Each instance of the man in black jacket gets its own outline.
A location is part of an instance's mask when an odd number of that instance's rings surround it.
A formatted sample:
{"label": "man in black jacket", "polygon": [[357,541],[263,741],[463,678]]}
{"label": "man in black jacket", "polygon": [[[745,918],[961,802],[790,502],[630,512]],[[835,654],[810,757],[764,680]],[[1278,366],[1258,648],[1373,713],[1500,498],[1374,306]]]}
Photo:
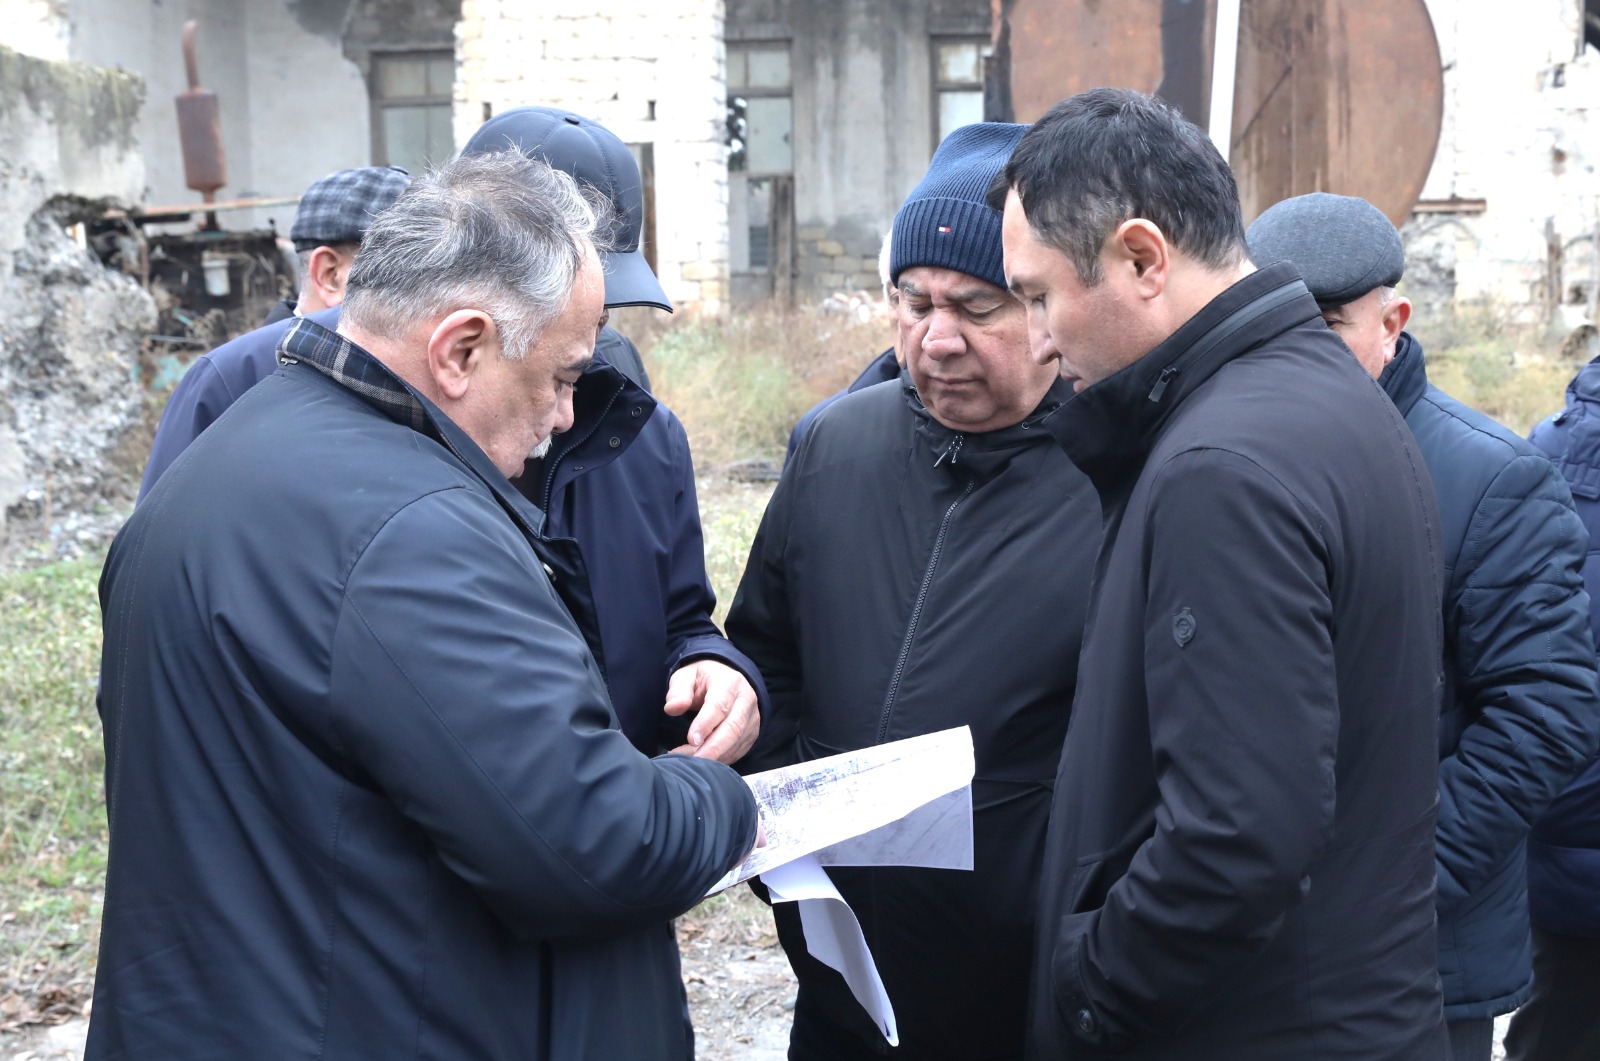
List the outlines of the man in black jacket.
{"label": "man in black jacket", "polygon": [[1096,486],[1107,516],[1070,729],[1057,777],[1046,846],[1032,990],[1029,1055],[1040,1060],[1104,1055],[1193,1061],[1321,1057],[1434,1061],[1446,1057],[1433,914],[1434,744],[1439,692],[1441,552],[1437,511],[1423,463],[1400,416],[1348,355],[1290,265],[1255,270],[1247,255],[1233,175],[1206,136],[1160,100],[1127,90],[1098,89],[1059,103],[1022,138],[999,183],[1009,284],[1028,308],[1035,357],[1059,367],[1080,393],[1045,424]]}
{"label": "man in black jacket", "polygon": [[541,514],[508,483],[531,450],[573,421],[572,388],[590,360],[604,301],[593,210],[571,178],[513,152],[461,159],[419,179],[373,226],[352,269],[340,333],[301,319],[282,342],[283,369],[252,388],[166,472],[114,541],[100,586],[106,638],[101,675],[111,844],[89,1059],[117,1058],[622,1059],[692,1060],[672,917],[688,909],[751,848],[758,828],[753,798],[732,769],[703,757],[641,755],[619,730],[593,650],[593,601],[564,544],[540,535]]}
{"label": "man in black jacket", "polygon": [[793,1061],[848,1061],[853,1058],[1010,1059],[1022,1054],[1034,901],[1050,786],[1071,707],[1076,658],[1100,516],[1091,487],[1038,424],[1069,395],[1052,368],[1030,361],[1023,309],[1004,291],[998,214],[982,198],[1022,131],[1020,125],[978,124],[952,132],[894,220],[892,262],[908,369],[903,377],[846,396],[824,409],[804,434],[765,514],[728,621],[729,637],[757,663],[768,683],[773,709],[743,769],[764,768],[968,724],[975,744],[973,872],[911,868],[831,868],[830,875],[860,920],[896,1014],[901,1046],[890,1049],[837,973],[809,955],[793,903],[775,907],[779,934],[800,982],[790,1052]]}
{"label": "man in black jacket", "polygon": [[1314,193],[1277,203],[1253,223],[1247,235],[1255,261],[1295,263],[1328,323],[1398,406],[1426,462],[1440,503],[1447,576],[1444,603],[1445,698],[1439,721],[1438,905],[1441,975],[1453,1061],[1490,1061],[1494,1016],[1513,1011],[1529,997],[1532,979],[1525,851],[1530,825],[1594,753],[1600,737],[1600,706],[1586,594],[1581,575],[1589,541],[1565,483],[1545,455],[1515,433],[1428,384],[1421,344],[1405,330],[1412,305],[1394,290],[1404,271],[1404,251],[1396,228],[1377,208],[1360,198]]}

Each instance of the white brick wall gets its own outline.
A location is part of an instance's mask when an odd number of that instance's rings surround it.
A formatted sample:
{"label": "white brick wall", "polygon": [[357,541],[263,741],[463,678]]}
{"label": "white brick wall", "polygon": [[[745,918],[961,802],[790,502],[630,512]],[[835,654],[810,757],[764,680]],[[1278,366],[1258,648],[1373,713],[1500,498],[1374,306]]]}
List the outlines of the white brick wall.
{"label": "white brick wall", "polygon": [[464,0],[457,35],[458,68],[455,89],[455,137],[459,147],[482,122],[485,103],[495,112],[530,103],[559,106],[596,118],[626,142],[654,144],[656,262],[664,289],[680,311],[721,314],[728,301],[727,154],[723,141],[724,99],[723,0],[617,0],[586,6],[567,0]]}

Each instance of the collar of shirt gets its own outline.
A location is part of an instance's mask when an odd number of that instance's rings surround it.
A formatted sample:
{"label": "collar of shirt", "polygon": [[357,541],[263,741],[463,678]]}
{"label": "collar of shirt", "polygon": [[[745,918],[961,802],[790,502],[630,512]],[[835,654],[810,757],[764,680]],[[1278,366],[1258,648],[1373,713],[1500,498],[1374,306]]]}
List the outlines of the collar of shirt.
{"label": "collar of shirt", "polygon": [[392,419],[424,434],[435,435],[428,412],[420,398],[411,387],[370,354],[343,336],[326,328],[307,318],[297,318],[280,342],[277,351],[279,364],[304,363],[322,372],[341,385],[355,392]]}

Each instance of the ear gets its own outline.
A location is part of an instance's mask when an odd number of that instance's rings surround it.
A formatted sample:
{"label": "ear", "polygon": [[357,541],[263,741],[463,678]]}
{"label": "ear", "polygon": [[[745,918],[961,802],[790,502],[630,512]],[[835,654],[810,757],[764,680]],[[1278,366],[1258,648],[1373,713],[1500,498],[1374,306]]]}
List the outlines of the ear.
{"label": "ear", "polygon": [[500,356],[498,334],[492,318],[480,309],[461,309],[453,312],[440,320],[429,337],[427,348],[427,367],[439,394],[449,401],[458,401],[467,394],[473,375],[486,363]]}
{"label": "ear", "polygon": [[1408,298],[1396,297],[1383,307],[1381,322],[1384,346],[1388,356],[1392,358],[1399,336],[1404,330],[1411,315],[1412,306]]}
{"label": "ear", "polygon": [[1122,223],[1112,234],[1105,249],[1106,263],[1111,269],[1121,268],[1139,296],[1148,299],[1157,298],[1163,293],[1169,278],[1171,266],[1171,251],[1161,230],[1154,223],[1142,218],[1132,218]]}
{"label": "ear", "polygon": [[323,245],[313,249],[308,262],[307,283],[323,307],[339,306],[342,302],[346,280],[354,256],[331,246]]}

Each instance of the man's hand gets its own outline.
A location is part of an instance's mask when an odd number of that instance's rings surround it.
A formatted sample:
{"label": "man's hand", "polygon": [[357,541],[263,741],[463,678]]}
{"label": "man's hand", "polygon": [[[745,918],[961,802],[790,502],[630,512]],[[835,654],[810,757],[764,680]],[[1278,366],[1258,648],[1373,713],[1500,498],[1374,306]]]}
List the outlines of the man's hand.
{"label": "man's hand", "polygon": [[692,711],[698,711],[688,730],[688,743],[673,750],[674,752],[715,759],[730,764],[742,757],[753,745],[759,732],[760,724],[757,695],[748,680],[738,670],[716,660],[700,659],[685,665],[672,674],[664,707],[665,714],[676,716]]}

